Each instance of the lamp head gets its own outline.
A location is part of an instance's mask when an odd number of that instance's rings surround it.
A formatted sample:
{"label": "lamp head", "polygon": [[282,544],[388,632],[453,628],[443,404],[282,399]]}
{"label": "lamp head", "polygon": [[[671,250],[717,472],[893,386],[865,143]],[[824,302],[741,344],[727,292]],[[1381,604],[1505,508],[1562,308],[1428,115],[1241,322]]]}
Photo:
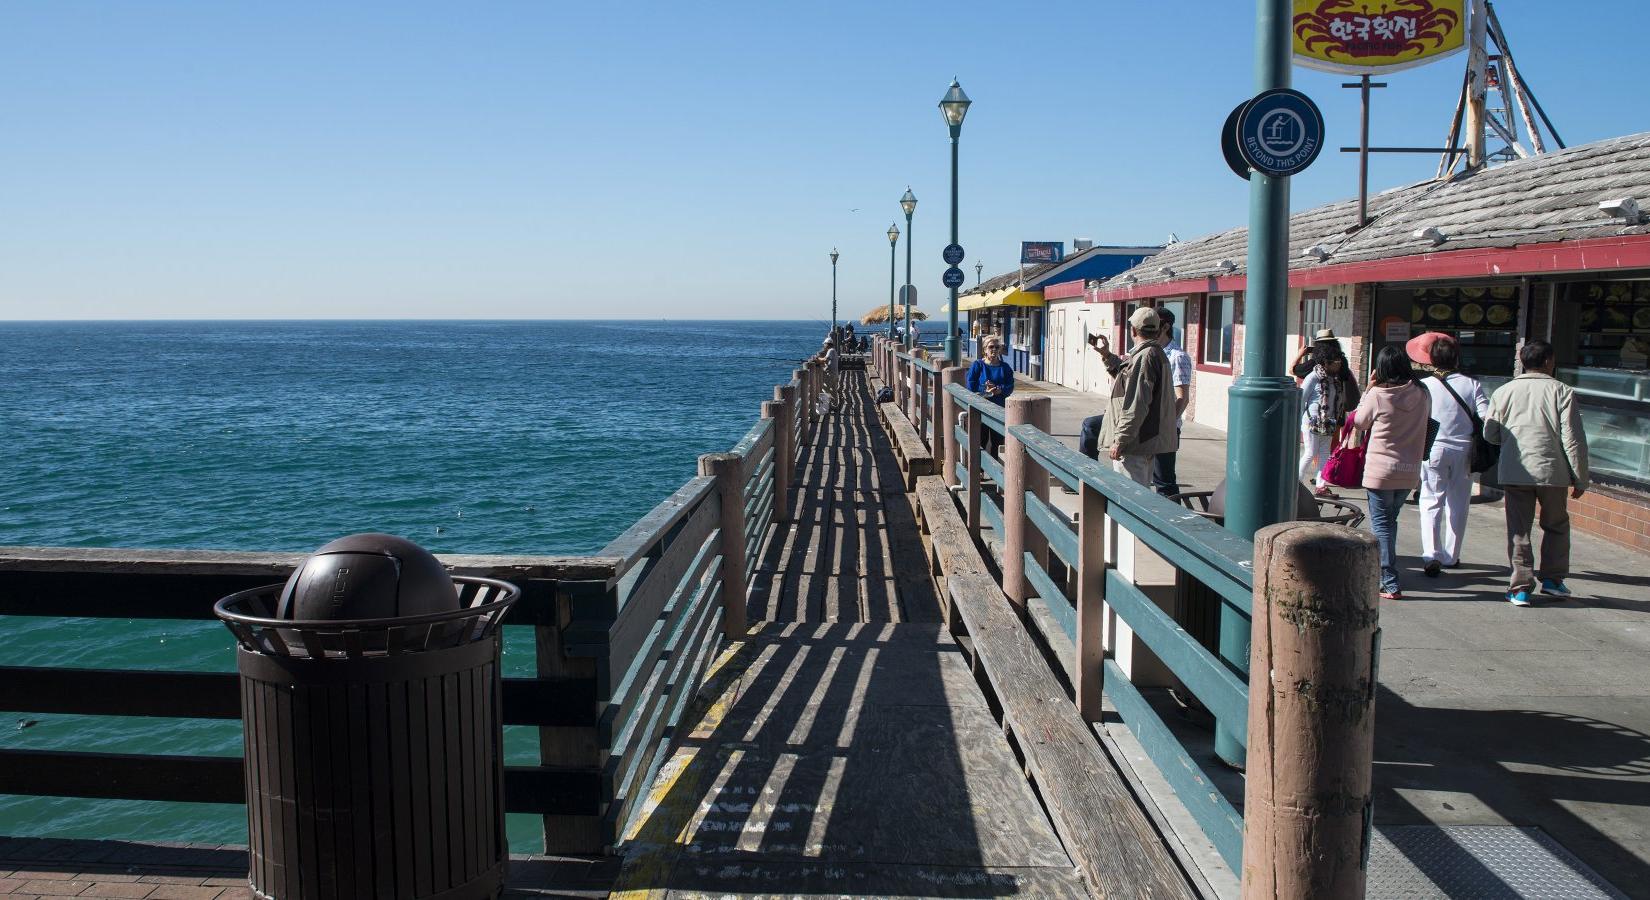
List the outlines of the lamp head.
{"label": "lamp head", "polygon": [[904,194],[899,202],[901,207],[908,219],[912,216],[917,205],[917,200],[908,185],[907,191]]}
{"label": "lamp head", "polygon": [[830,254],[830,259],[834,267],[836,265],[838,260],[839,256],[837,249],[833,248]]}
{"label": "lamp head", "polygon": [[939,103],[940,108],[945,119],[954,132],[960,127],[972,102],[962,90],[958,81],[954,79],[945,95]]}
{"label": "lamp head", "polygon": [[890,226],[887,233],[891,245],[897,243],[900,233],[896,223]]}

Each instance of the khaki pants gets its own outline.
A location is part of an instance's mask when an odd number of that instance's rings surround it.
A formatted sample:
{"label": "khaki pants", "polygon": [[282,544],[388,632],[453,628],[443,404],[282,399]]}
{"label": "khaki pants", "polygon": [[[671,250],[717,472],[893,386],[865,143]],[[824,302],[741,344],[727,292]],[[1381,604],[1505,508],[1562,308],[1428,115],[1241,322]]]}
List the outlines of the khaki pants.
{"label": "khaki pants", "polygon": [[[1510,591],[1534,591],[1537,577],[1548,579],[1564,579],[1569,573],[1570,539],[1570,523],[1567,508],[1569,487],[1551,486],[1502,485],[1508,536],[1508,553],[1511,570]],[[1542,537],[1539,568],[1535,566],[1531,534],[1538,506]]]}
{"label": "khaki pants", "polygon": [[1150,488],[1151,483],[1153,456],[1139,456],[1125,454],[1121,460],[1113,460],[1114,471],[1125,474],[1138,484]]}

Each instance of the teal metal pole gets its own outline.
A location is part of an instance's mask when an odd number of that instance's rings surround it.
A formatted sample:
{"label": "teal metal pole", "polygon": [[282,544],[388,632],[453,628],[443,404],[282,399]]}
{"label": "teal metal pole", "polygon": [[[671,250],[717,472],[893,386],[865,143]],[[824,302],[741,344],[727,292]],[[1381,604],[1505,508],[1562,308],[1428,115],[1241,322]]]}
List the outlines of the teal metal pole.
{"label": "teal metal pole", "polygon": [[896,311],[896,286],[897,264],[897,237],[890,242],[890,304],[888,320],[888,336],[891,341],[895,335]]}
{"label": "teal metal pole", "polygon": [[[1286,334],[1289,180],[1251,171],[1247,281],[1244,309],[1243,370],[1228,393],[1229,415],[1225,527],[1248,538],[1264,526],[1295,518],[1299,390],[1287,373]],[[1256,0],[1255,93],[1291,86],[1291,0]],[[1237,672],[1248,672],[1250,621],[1231,607],[1222,605],[1218,651],[1223,661]],[[1243,766],[1244,749],[1228,726],[1217,722],[1216,753],[1229,764]]]}
{"label": "teal metal pole", "polygon": [[[958,287],[950,287],[949,292],[948,328],[944,341],[944,353],[949,366],[960,366],[960,355],[958,341]],[[960,134],[960,125],[950,125],[951,147],[951,223],[950,244],[958,244],[958,149]]]}
{"label": "teal metal pole", "polygon": [[907,247],[905,281],[905,337],[904,342],[908,350],[915,343],[911,329],[912,325],[912,276],[912,213],[907,213],[907,228],[905,236]]}

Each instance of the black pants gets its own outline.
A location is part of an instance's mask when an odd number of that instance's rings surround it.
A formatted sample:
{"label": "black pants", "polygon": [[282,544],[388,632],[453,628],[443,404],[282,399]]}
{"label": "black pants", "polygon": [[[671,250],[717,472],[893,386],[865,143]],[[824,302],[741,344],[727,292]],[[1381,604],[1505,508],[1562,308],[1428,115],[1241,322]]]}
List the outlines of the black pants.
{"label": "black pants", "polygon": [[1082,454],[1093,460],[1098,460],[1099,456],[1098,443],[1103,424],[1104,414],[1086,417],[1082,424],[1079,439],[1079,449]]}
{"label": "black pants", "polygon": [[1159,493],[1165,496],[1173,495],[1180,492],[1176,470],[1176,456],[1174,452],[1157,454],[1154,461],[1152,486]]}

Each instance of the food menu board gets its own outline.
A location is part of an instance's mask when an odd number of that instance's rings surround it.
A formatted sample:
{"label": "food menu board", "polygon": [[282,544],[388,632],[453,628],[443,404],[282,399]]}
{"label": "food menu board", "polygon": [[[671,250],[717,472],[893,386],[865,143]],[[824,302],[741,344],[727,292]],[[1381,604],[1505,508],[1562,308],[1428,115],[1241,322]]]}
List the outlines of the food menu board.
{"label": "food menu board", "polygon": [[1570,284],[1568,294],[1571,304],[1577,310],[1579,330],[1583,333],[1602,334],[1633,334],[1650,335],[1650,281],[1606,281]]}
{"label": "food menu board", "polygon": [[1412,291],[1411,325],[1431,329],[1467,328],[1479,330],[1514,329],[1517,317],[1517,285],[1496,285],[1492,286],[1420,288]]}

